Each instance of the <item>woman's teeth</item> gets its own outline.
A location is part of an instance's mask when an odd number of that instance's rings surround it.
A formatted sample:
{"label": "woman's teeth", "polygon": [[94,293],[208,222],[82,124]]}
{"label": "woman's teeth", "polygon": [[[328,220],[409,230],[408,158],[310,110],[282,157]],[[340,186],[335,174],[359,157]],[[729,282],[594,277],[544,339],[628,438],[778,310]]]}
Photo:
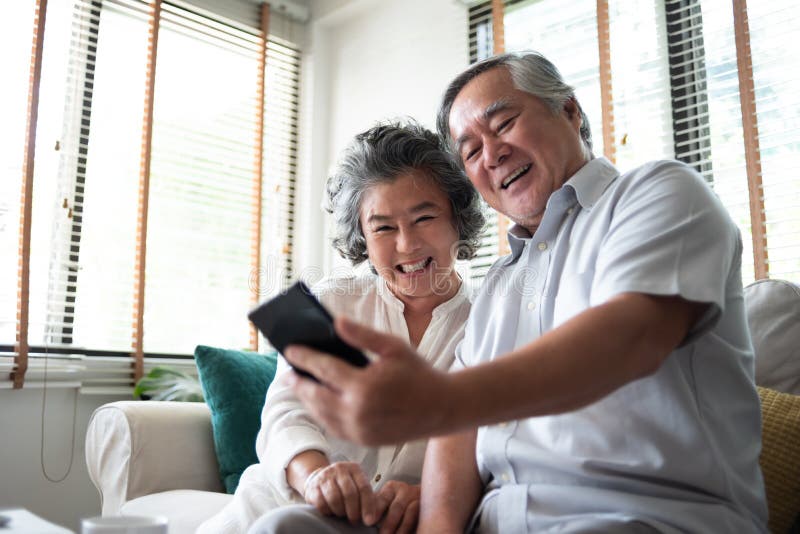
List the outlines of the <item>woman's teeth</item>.
{"label": "woman's teeth", "polygon": [[421,270],[426,267],[431,258],[428,258],[413,264],[401,264],[400,269],[405,273],[409,273]]}

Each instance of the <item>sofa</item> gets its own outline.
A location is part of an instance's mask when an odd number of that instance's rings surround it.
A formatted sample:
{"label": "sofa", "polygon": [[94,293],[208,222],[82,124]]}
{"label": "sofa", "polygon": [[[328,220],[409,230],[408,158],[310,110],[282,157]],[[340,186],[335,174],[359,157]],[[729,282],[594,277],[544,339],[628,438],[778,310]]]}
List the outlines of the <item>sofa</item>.
{"label": "sofa", "polygon": [[[212,429],[212,413],[205,403],[141,401],[120,401],[100,406],[91,417],[86,435],[86,460],[90,477],[100,493],[103,516],[126,515],[163,515],[169,518],[171,534],[192,533],[200,523],[220,510],[232,497],[226,494],[221,480]],[[744,289],[748,318],[756,354],[756,378],[762,403],[763,427],[763,446],[761,462],[766,481],[771,532],[797,532],[796,519],[800,510],[800,365],[800,287],[782,280],[760,280]]]}

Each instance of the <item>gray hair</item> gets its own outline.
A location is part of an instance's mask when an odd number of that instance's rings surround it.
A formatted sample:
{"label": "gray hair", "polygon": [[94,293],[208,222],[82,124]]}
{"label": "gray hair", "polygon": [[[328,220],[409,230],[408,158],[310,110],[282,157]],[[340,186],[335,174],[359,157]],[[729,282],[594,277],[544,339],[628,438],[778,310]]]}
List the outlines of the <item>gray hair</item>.
{"label": "gray hair", "polygon": [[515,53],[506,53],[488,58],[473,65],[453,80],[444,93],[437,117],[437,130],[451,152],[455,149],[449,126],[449,118],[453,103],[463,88],[472,80],[481,74],[498,67],[505,67],[509,72],[516,88],[539,98],[556,114],[560,112],[567,101],[572,100],[576,103],[582,119],[580,135],[590,154],[592,150],[592,137],[588,118],[575,97],[574,88],[566,83],[555,65],[538,52],[532,51],[526,51]]}
{"label": "gray hair", "polygon": [[439,136],[409,118],[401,121],[381,123],[356,136],[345,150],[337,168],[327,181],[327,196],[325,209],[334,216],[336,227],[332,243],[341,256],[357,264],[368,258],[365,239],[360,223],[360,209],[363,193],[374,185],[393,182],[402,175],[411,171],[420,171],[432,180],[449,198],[452,210],[453,224],[458,234],[457,259],[469,259],[473,257],[479,244],[479,239],[485,220],[477,191],[461,170],[455,158],[446,151]]}

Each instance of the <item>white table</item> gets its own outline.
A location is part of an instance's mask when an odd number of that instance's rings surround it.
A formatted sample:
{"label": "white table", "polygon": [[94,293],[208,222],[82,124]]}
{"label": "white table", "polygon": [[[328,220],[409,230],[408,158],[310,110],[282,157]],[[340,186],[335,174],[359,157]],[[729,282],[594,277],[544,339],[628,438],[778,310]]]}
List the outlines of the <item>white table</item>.
{"label": "white table", "polygon": [[42,534],[74,534],[74,532],[68,529],[47,521],[24,509],[20,508],[14,508],[4,509],[0,508],[0,516],[10,519],[4,526],[0,526],[0,534],[22,533],[29,534],[33,533]]}

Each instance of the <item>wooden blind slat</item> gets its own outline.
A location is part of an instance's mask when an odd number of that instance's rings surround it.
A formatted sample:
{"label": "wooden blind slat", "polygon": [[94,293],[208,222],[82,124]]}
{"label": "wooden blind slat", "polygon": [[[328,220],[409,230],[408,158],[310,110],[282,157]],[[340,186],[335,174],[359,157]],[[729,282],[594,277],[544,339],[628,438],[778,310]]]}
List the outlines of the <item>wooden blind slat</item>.
{"label": "wooden blind slat", "polygon": [[[505,53],[504,25],[504,21],[505,5],[504,0],[492,0],[492,20],[493,52],[495,55]],[[497,213],[498,221],[497,225],[498,229],[498,254],[502,256],[510,253],[510,248],[508,242],[507,233],[509,225],[509,220],[504,214]]]}
{"label": "wooden blind slat", "polygon": [[610,36],[609,9],[608,0],[597,0],[597,20],[600,86],[601,98],[602,128],[604,154],[607,159],[615,163],[616,150],[613,111]]}
{"label": "wooden blind slat", "polygon": [[765,213],[762,184],[758,127],[757,121],[753,73],[746,0],[732,0],[741,110],[747,174],[755,274],[756,280],[769,277]]}
{"label": "wooden blind slat", "polygon": [[32,205],[36,136],[37,125],[45,27],[46,22],[47,0],[37,0],[34,10],[33,31],[33,39],[30,70],[26,132],[22,174],[23,182],[21,192],[20,231],[17,306],[17,334],[14,361],[15,367],[11,374],[14,389],[22,388],[27,370],[29,349],[28,340],[30,277],[30,253],[32,218]]}
{"label": "wooden blind slat", "polygon": [[492,26],[493,46],[493,52],[495,55],[504,53],[505,49],[504,38],[504,13],[505,11],[504,0],[492,0],[491,5]]}
{"label": "wooden blind slat", "polygon": [[[263,177],[263,164],[264,110],[266,65],[268,34],[270,15],[269,4],[265,2],[261,8],[261,21],[260,54],[258,65],[255,132],[256,139],[254,169],[253,198],[253,212],[251,258],[251,303],[254,307],[258,302],[261,292],[261,229],[262,207]],[[250,347],[253,351],[258,349],[258,332],[253,324],[250,324]]]}
{"label": "wooden blind slat", "polygon": [[134,318],[133,333],[134,381],[138,381],[143,376],[144,366],[143,335],[143,325],[145,290],[146,245],[152,139],[152,130],[156,60],[161,12],[161,0],[154,0],[148,33],[146,85],[145,89],[140,167],[140,176],[138,196],[136,249],[134,271],[134,288],[133,311]]}

